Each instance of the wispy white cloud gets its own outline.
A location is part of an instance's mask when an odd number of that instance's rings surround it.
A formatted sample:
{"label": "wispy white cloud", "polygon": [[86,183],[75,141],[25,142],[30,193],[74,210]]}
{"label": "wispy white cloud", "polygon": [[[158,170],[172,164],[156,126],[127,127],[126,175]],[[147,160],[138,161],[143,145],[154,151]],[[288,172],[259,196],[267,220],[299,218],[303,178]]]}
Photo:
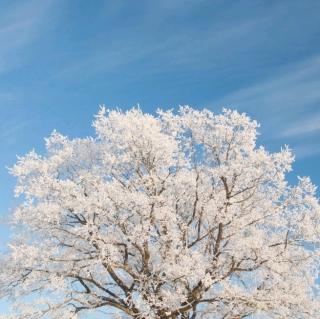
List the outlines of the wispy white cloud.
{"label": "wispy white cloud", "polygon": [[[271,77],[263,81],[236,91],[215,101],[210,102],[209,105],[230,106],[243,110],[263,118],[265,124],[271,127],[277,127],[277,130],[272,132],[272,137],[295,135],[316,130],[318,126],[317,120],[313,116],[314,109],[320,108],[320,54],[305,60],[283,68]],[[305,119],[308,113],[312,113],[312,119],[308,120]]]}
{"label": "wispy white cloud", "polygon": [[[205,27],[186,23],[205,1],[198,1],[196,6],[192,1],[175,0],[170,2],[166,0],[150,5],[146,2],[141,14],[136,17],[137,20],[130,24],[112,26],[109,32],[102,31],[100,36],[96,35],[88,45],[89,50],[84,49],[81,53],[76,55],[71,51],[69,55],[70,59],[60,68],[60,72],[56,72],[55,77],[66,79],[82,79],[103,73],[110,74],[121,71],[125,68],[127,73],[129,67],[136,67],[143,61],[143,67],[135,74],[135,78],[145,75],[186,71],[190,72],[215,68],[220,71],[223,66],[228,69],[228,62],[236,56],[241,58],[245,55],[242,43],[250,34],[254,35],[255,30],[262,24],[271,25],[270,17],[273,13],[274,19],[278,19],[281,14],[277,12],[256,12],[256,16],[250,16],[246,19],[239,19],[235,13],[236,5],[224,8],[226,14],[233,18],[227,21],[218,15]],[[106,16],[111,19],[116,17],[116,21],[122,21],[121,13],[125,5],[120,1],[115,4],[111,3],[105,9]],[[186,20],[181,25],[176,21],[176,17]],[[256,37],[254,42],[263,41]]]}
{"label": "wispy white cloud", "polygon": [[[312,116],[305,119],[301,119],[300,121],[295,122],[291,124],[282,132],[282,136],[285,137],[293,137],[300,136],[306,134],[310,134],[319,133],[320,131],[320,113],[315,113],[317,114],[312,114]],[[319,107],[320,109],[320,105],[319,103]]]}
{"label": "wispy white cloud", "polygon": [[[45,34],[47,23],[49,19],[48,14],[52,8],[59,0],[33,0],[29,1],[20,1],[10,2],[8,6],[1,5],[0,24],[0,75],[9,72],[18,71],[20,67],[27,63],[32,51],[32,46],[38,38]],[[25,119],[21,112],[11,112],[10,109],[15,109],[22,104],[23,94],[18,88],[11,84],[0,82],[0,115],[1,119],[0,132],[0,141],[1,145],[9,145],[13,144],[21,133],[30,123],[31,119]]]}
{"label": "wispy white cloud", "polygon": [[320,152],[320,144],[318,143],[309,143],[305,144],[301,143],[293,147],[293,152],[295,155],[295,159],[298,161],[302,160],[306,158],[315,156],[319,156]]}
{"label": "wispy white cloud", "polygon": [[31,120],[30,119],[26,120],[18,116],[14,119],[8,119],[1,124],[0,129],[0,141],[1,145],[5,145],[3,144],[9,145],[14,143],[17,137],[22,135],[23,130],[26,130],[30,125]]}
{"label": "wispy white cloud", "polygon": [[[287,56],[293,56],[282,50],[295,51],[297,44],[304,46],[304,37],[298,26],[302,19],[301,10],[305,10],[310,15],[310,10],[306,10],[305,5],[288,1],[268,3],[259,2],[253,6],[250,2],[246,3],[200,0],[196,2],[187,0],[166,0],[157,2],[139,1],[129,16],[127,1],[120,0],[115,2],[106,2],[99,12],[99,16],[104,23],[102,28],[77,49],[73,46],[64,48],[64,57],[50,79],[51,81],[82,82],[102,75],[110,80],[121,76],[121,83],[136,82],[146,78],[161,76],[185,78],[189,82],[191,77],[200,78],[198,82],[211,81],[212,88],[218,87],[220,79],[230,85],[231,79],[247,78],[251,76],[258,78],[259,69],[265,72],[271,66],[288,64]],[[313,19],[309,19],[311,24],[307,26],[308,38],[312,39],[317,30],[312,23]],[[278,96],[276,81],[270,89],[269,100]],[[250,95],[257,95],[261,92],[245,91],[237,92],[244,100]],[[282,97],[275,102],[279,103],[290,103],[290,96],[282,92]],[[281,79],[285,82],[290,82],[290,79]],[[290,5],[290,14],[288,14],[288,5]],[[274,59],[275,55],[281,62]],[[253,9],[248,11],[248,5]]]}
{"label": "wispy white cloud", "polygon": [[[266,115],[271,114],[281,114],[288,111],[292,108],[303,110],[313,104],[320,101],[320,54],[304,61],[283,68],[270,78],[245,88],[236,91],[214,102],[216,104],[222,104],[226,105],[231,104],[238,106],[260,111]],[[282,115],[289,115],[287,113]]]}
{"label": "wispy white cloud", "polygon": [[44,23],[48,17],[48,13],[54,2],[53,0],[45,0],[43,1],[37,0],[23,2],[21,1],[11,3],[8,8],[1,8],[0,37],[0,73],[5,72],[21,65],[28,55],[27,50],[34,41],[45,29]]}

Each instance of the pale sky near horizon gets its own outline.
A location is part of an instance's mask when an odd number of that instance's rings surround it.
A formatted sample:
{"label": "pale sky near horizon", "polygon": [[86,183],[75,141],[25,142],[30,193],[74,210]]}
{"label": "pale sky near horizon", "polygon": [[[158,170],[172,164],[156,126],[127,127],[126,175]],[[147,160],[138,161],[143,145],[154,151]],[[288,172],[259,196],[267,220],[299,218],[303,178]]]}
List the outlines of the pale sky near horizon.
{"label": "pale sky near horizon", "polygon": [[[145,112],[154,113],[157,107],[168,109],[187,104],[197,108],[205,107],[217,113],[225,106],[248,114],[261,123],[259,142],[274,152],[287,143],[297,156],[289,180],[295,182],[294,175],[308,175],[316,185],[320,185],[320,2],[316,0],[239,0],[218,0],[104,1],[92,1],[32,0],[28,1],[0,0],[0,216],[5,216],[18,202],[13,195],[14,180],[6,170],[15,163],[17,155],[23,155],[33,148],[41,154],[44,150],[43,139],[55,129],[71,137],[81,137],[94,134],[91,123],[101,104],[126,109],[138,104]],[[0,252],[8,238],[9,232],[6,226],[0,226]]]}

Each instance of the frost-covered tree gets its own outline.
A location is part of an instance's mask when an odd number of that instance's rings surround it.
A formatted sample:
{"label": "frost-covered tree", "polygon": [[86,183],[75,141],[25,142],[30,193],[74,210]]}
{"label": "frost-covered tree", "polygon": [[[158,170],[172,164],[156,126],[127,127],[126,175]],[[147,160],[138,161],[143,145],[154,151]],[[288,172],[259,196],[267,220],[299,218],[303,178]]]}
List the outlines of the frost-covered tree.
{"label": "frost-covered tree", "polygon": [[319,304],[316,280],[319,264],[320,214],[318,201],[315,196],[315,188],[308,178],[299,178],[297,185],[290,186],[285,178],[294,158],[286,147],[278,153],[270,153],[262,147],[256,147],[257,124],[244,114],[226,109],[218,116],[207,110],[200,111],[183,106],[178,113],[158,111],[157,116],[145,114],[137,108],[126,112],[101,110],[94,121],[96,138],[70,139],[55,132],[46,141],[47,154],[43,157],[33,151],[20,159],[10,172],[17,178],[16,195],[23,197],[22,204],[13,212],[11,221],[16,234],[2,260],[0,279],[0,296],[12,298],[15,310],[12,315],[4,318],[73,318],[90,317],[89,313],[101,310],[111,313],[104,318],[168,319],[205,318],[319,318]]}

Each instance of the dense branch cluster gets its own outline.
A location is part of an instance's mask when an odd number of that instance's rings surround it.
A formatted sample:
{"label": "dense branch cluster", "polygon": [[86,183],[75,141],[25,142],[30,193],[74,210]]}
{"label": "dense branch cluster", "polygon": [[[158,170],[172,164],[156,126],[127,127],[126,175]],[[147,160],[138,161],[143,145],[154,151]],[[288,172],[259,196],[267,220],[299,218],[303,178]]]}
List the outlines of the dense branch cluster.
{"label": "dense branch cluster", "polygon": [[47,154],[42,157],[33,151],[21,158],[11,171],[17,178],[16,195],[23,198],[22,204],[14,211],[11,222],[16,234],[7,254],[1,258],[0,296],[13,298],[15,312],[6,318],[32,319],[47,318],[74,318],[89,317],[91,312],[102,310],[111,313],[104,318],[169,319],[214,318],[218,319],[261,318],[315,318],[320,315],[316,279],[319,268],[320,212],[315,188],[308,178],[299,178],[296,186],[290,186],[284,176],[291,168],[292,156],[287,147],[277,153],[269,153],[262,147],[256,147],[257,123],[246,116],[235,111],[225,110],[219,115],[182,106],[178,113],[160,111],[153,117],[136,108],[126,112],[101,110],[93,123],[97,134],[95,138],[69,139],[55,132],[46,141]]}

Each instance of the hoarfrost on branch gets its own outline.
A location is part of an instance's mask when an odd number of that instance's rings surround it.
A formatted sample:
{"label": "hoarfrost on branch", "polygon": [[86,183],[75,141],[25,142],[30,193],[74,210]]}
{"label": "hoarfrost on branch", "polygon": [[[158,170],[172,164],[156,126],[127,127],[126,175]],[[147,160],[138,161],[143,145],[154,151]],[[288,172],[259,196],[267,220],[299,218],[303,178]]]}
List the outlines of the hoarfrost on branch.
{"label": "hoarfrost on branch", "polygon": [[277,153],[270,153],[256,144],[258,124],[243,114],[228,109],[218,116],[207,110],[201,111],[182,106],[178,113],[159,110],[155,117],[135,108],[126,112],[101,109],[94,121],[96,136],[92,138],[70,139],[55,132],[46,140],[47,153],[43,157],[33,151],[18,160],[10,172],[17,178],[16,195],[23,198],[21,205],[13,212],[11,222],[15,229],[16,236],[10,244],[8,253],[1,258],[0,296],[13,298],[15,312],[5,318],[80,318],[82,314],[103,309],[113,314],[113,318],[129,318],[190,319],[201,318],[234,319],[252,316],[256,318],[316,318],[320,313],[315,281],[319,267],[320,212],[315,188],[307,177],[299,178],[296,186],[290,186],[286,180],[286,172],[290,171],[293,157],[289,149],[285,148]]}

